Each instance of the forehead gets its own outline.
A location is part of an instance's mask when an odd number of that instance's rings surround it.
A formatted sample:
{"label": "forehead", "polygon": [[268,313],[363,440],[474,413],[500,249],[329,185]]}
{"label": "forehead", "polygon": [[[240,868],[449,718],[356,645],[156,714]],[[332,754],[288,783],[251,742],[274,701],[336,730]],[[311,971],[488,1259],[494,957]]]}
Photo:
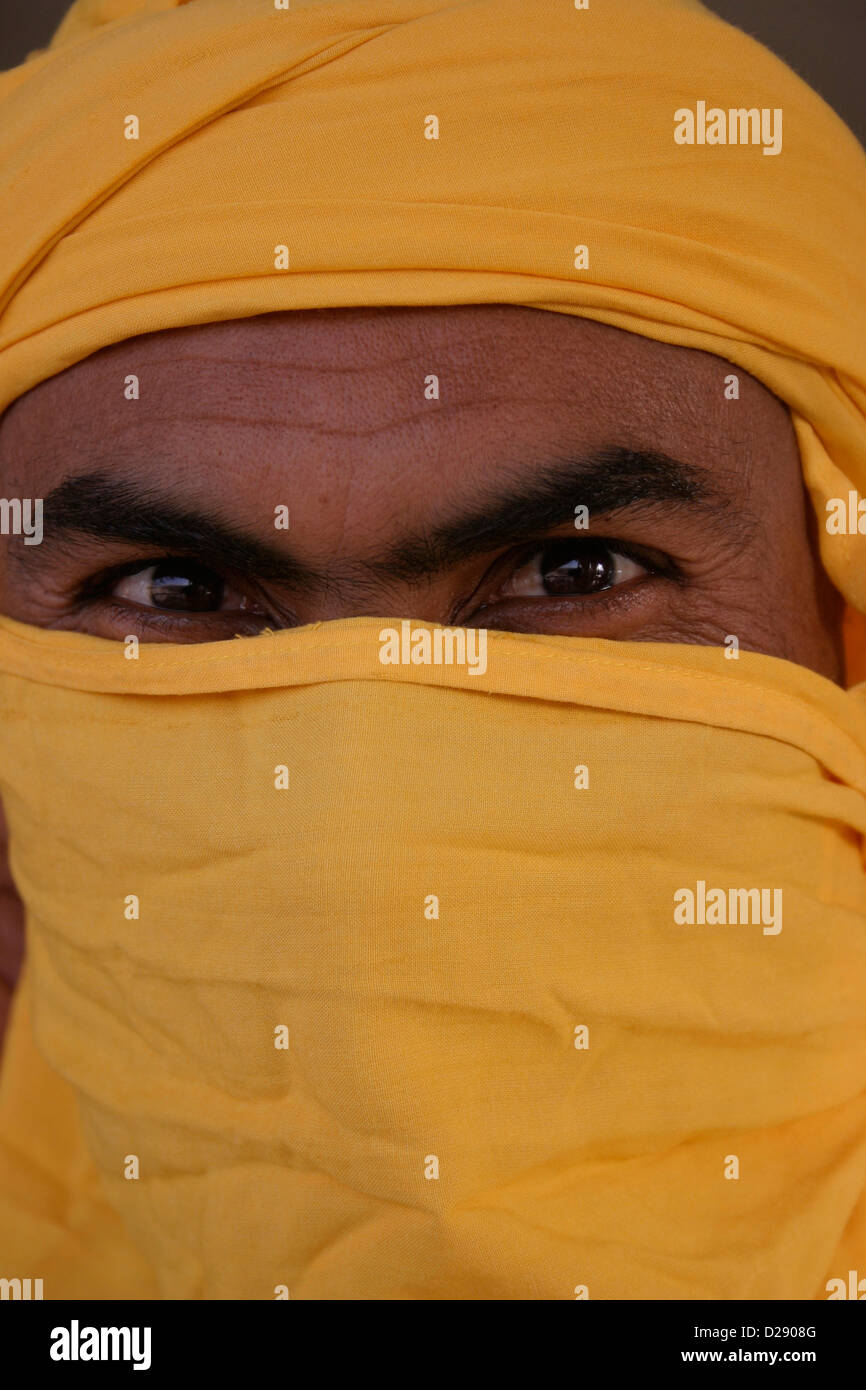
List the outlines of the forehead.
{"label": "forehead", "polygon": [[[554,453],[611,446],[652,448],[730,473],[745,486],[766,449],[793,435],[786,407],[746,372],[711,354],[660,343],[576,316],[520,307],[490,306],[299,311],[160,332],[114,344],[37,387],[9,409],[0,428],[0,454],[7,479],[36,480],[43,492],[74,471],[148,469],[154,478],[184,473],[194,494],[206,477],[212,501],[269,478],[327,487],[350,476],[365,491],[384,487],[408,495],[417,484],[446,487],[480,471],[521,469]],[[728,399],[724,384],[732,373],[739,378],[739,400]],[[138,399],[128,399],[126,384],[132,375],[138,380]]]}

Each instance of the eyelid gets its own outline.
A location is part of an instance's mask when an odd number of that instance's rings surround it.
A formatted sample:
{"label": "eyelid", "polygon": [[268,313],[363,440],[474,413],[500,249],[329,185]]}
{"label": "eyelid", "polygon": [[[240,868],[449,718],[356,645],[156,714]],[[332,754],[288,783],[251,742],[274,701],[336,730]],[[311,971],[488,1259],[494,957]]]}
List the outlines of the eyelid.
{"label": "eyelid", "polygon": [[119,580],[171,561],[196,567],[208,571],[224,583],[241,591],[250,589],[249,581],[227,569],[193,555],[180,553],[176,550],[141,556],[103,569],[81,581],[76,587],[75,596],[77,602],[86,602],[110,597],[110,591]]}
{"label": "eyelid", "polygon": [[[579,544],[581,540],[602,546],[614,552],[621,554],[646,568],[652,572],[664,574],[671,578],[682,577],[683,572],[670,555],[654,548],[619,538],[586,532],[575,534],[575,539]],[[558,536],[552,539],[560,540],[570,538]]]}
{"label": "eyelid", "polygon": [[[165,640],[175,640],[170,634],[176,634],[176,640],[183,641],[189,638],[189,633],[202,634],[197,640],[214,640],[214,632],[220,628],[233,635],[256,635],[269,620],[257,623],[237,613],[203,612],[188,612],[140,607],[134,609],[129,605],[109,597],[103,600],[104,610],[127,631],[140,630],[153,633]],[[248,629],[242,633],[237,632],[238,627]]]}
{"label": "eyelid", "polygon": [[596,534],[590,531],[573,531],[564,533],[551,533],[537,539],[499,559],[492,568],[498,569],[506,558],[517,567],[525,564],[535,556],[539,555],[550,545],[570,540],[576,546],[593,544],[622,555],[647,569],[650,573],[660,575],[676,582],[682,582],[686,579],[683,570],[670,555],[655,548],[612,536]]}
{"label": "eyelid", "polygon": [[[665,552],[614,536],[597,534],[592,532],[556,531],[538,537],[498,557],[488,568],[471,594],[456,605],[448,621],[455,621],[454,615],[476,599],[479,591],[492,581],[493,575],[504,570],[506,565],[516,570],[553,543],[569,540],[578,548],[582,543],[601,546],[625,556],[654,574],[679,584],[686,582],[686,576],[675,560]],[[170,560],[185,561],[211,570],[215,576],[242,589],[249,588],[249,581],[196,555],[164,550],[157,553],[147,554],[104,568],[80,582],[75,588],[75,602],[82,604],[100,599],[111,601],[110,589],[122,578]],[[601,592],[593,597],[597,603]],[[163,621],[169,620],[162,614]]]}
{"label": "eyelid", "polygon": [[550,531],[500,555],[487,567],[484,574],[469,594],[460,599],[452,608],[447,620],[450,625],[462,623],[473,615],[501,604],[506,606],[524,603],[570,604],[575,605],[591,603],[596,611],[604,606],[614,608],[622,604],[624,594],[633,592],[632,586],[624,584],[591,595],[550,596],[546,599],[504,595],[500,591],[509,577],[552,544],[570,540],[578,547],[592,543],[618,553],[647,569],[647,578],[656,577],[682,586],[688,582],[686,574],[672,556],[655,548],[614,537],[587,532]]}
{"label": "eyelid", "polygon": [[166,609],[138,603],[131,599],[120,597],[112,591],[123,578],[137,575],[170,562],[177,562],[178,569],[185,566],[206,570],[227,589],[233,591],[259,608],[261,619],[276,624],[276,619],[249,581],[234,576],[229,570],[205,563],[197,557],[181,554],[175,550],[143,556],[105,568],[79,582],[73,593],[73,601],[77,608],[100,605],[117,613],[135,613],[135,621],[152,623],[156,630],[166,631],[172,625],[197,622],[206,625],[227,621],[230,615],[254,611],[242,608],[189,611]]}
{"label": "eyelid", "polygon": [[[102,569],[82,580],[77,586],[76,596],[79,601],[85,601],[107,595],[112,586],[119,580],[123,578],[172,559],[183,559],[190,563],[201,563],[188,556],[184,557],[163,552],[159,555],[143,556]],[[213,574],[219,574],[215,569]]]}

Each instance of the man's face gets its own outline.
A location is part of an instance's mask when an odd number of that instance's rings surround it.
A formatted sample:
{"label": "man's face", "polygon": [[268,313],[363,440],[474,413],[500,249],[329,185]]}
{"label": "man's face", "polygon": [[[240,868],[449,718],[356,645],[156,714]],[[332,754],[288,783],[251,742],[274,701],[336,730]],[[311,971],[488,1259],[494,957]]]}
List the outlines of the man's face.
{"label": "man's face", "polygon": [[[104,350],[33,389],[10,408],[0,427],[0,490],[5,497],[44,497],[44,543],[6,537],[0,567],[0,610],[25,623],[119,639],[134,633],[144,641],[204,642],[347,616],[409,617],[450,625],[627,640],[721,645],[733,634],[742,648],[782,657],[841,681],[841,601],[818,565],[793,428],[785,406],[747,373],[710,354],[658,343],[573,316],[504,305],[442,308],[307,311],[155,333]],[[126,399],[125,381],[138,376],[140,399]],[[732,373],[739,380],[739,400],[725,386]]]}

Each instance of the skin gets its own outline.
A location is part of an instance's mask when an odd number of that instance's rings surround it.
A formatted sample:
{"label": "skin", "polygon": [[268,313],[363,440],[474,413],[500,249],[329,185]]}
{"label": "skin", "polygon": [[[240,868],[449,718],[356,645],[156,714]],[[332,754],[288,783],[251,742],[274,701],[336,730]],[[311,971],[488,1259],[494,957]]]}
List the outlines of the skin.
{"label": "skin", "polygon": [[[617,640],[717,645],[734,633],[742,648],[789,660],[842,682],[841,601],[820,567],[793,429],[786,407],[750,375],[713,355],[658,343],[577,317],[509,306],[464,306],[440,308],[306,311],[155,333],[107,348],[38,386],[12,405],[0,424],[0,491],[4,497],[42,497],[82,473],[145,490],[145,504],[173,507],[180,519],[167,544],[51,530],[78,513],[70,498],[46,504],[44,542],[30,547],[10,535],[0,547],[0,611],[25,623],[119,639],[136,632],[142,641],[202,642],[322,620],[363,615]],[[595,460],[595,483],[640,476],[635,451],[683,463],[699,494],[591,507],[588,529],[576,531],[573,510],[588,494],[580,475],[565,483],[566,510],[530,527],[527,497],[551,459],[563,475],[567,460]],[[269,575],[195,544],[197,512],[271,548]],[[7,890],[0,963],[7,999],[20,955],[20,910]],[[461,544],[445,547],[443,527],[464,519]],[[141,400],[124,399],[123,381],[132,372],[140,378]],[[290,508],[290,531],[273,528],[277,505]],[[510,524],[494,544],[486,528],[496,516]],[[428,374],[439,377],[440,400],[424,399]],[[739,377],[739,400],[725,399],[725,377]],[[80,527],[98,510],[84,497]],[[516,495],[503,516],[502,496]]]}

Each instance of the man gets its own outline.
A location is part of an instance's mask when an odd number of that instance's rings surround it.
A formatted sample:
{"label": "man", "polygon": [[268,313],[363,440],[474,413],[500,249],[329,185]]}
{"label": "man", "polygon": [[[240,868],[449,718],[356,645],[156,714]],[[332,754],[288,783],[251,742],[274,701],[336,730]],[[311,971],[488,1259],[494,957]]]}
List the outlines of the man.
{"label": "man", "polygon": [[[0,464],[4,497],[43,499],[42,534],[9,534],[0,571],[4,783],[13,876],[28,909],[29,950],[0,1090],[7,1234],[0,1259],[39,1264],[51,1297],[553,1298],[826,1297],[837,1272],[863,1256],[863,956],[866,730],[852,634],[865,600],[859,520],[863,472],[862,259],[852,231],[864,196],[863,157],[832,115],[770,56],[691,3],[622,3],[603,12],[412,0],[387,24],[366,4],[311,5],[292,14],[201,0],[144,14],[134,3],[70,14],[56,48],[76,69],[60,84],[51,51],[8,78],[10,187],[22,224],[8,250]],[[623,70],[635,75],[632,105],[610,104]],[[820,147],[823,202],[808,187]]]}
{"label": "man", "polygon": [[[722,646],[729,632],[743,648],[792,660],[842,683],[842,603],[818,561],[793,427],[782,403],[745,373],[733,409],[724,392],[732,364],[704,353],[660,344],[589,321],[512,307],[466,307],[299,312],[158,333],[103,350],[30,391],[8,410],[1,431],[4,494],[44,498],[43,544],[10,537],[3,576],[3,610],[20,621],[118,639],[135,630],[143,641],[204,641],[359,614],[408,613],[433,622],[516,631]],[[114,387],[132,361],[156,409],[133,408]],[[425,402],[424,379],[431,364],[438,366],[439,398]],[[152,577],[154,551],[168,555],[175,571]],[[282,502],[290,511],[290,527],[274,530],[275,510]]]}

